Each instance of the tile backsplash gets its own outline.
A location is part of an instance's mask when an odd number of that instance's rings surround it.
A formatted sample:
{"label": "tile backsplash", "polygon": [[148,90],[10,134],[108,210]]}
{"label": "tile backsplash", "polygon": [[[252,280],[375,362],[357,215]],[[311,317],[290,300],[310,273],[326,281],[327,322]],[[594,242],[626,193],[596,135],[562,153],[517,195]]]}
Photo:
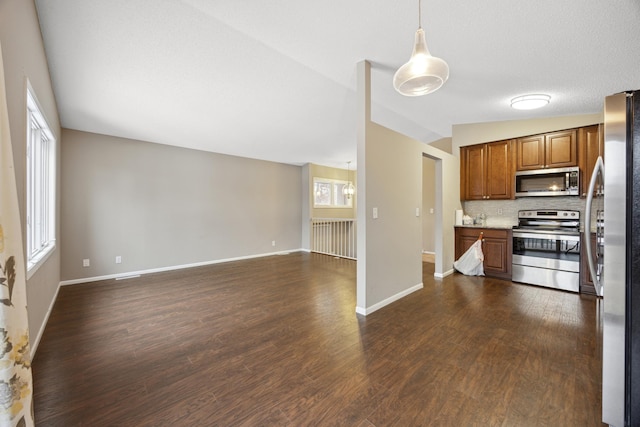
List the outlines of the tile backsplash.
{"label": "tile backsplash", "polygon": [[[584,224],[584,216],[586,200],[575,196],[569,196],[567,197],[532,197],[518,198],[514,200],[492,200],[470,201],[462,202],[462,206],[465,215],[469,215],[473,218],[479,214],[483,213],[487,216],[486,223],[487,226],[510,226],[517,225],[518,218],[517,217],[519,210],[541,210],[545,209],[570,210],[580,210],[581,224]],[[595,202],[592,211],[592,223],[595,227],[595,219],[596,209]],[[600,204],[603,199],[599,199]]]}

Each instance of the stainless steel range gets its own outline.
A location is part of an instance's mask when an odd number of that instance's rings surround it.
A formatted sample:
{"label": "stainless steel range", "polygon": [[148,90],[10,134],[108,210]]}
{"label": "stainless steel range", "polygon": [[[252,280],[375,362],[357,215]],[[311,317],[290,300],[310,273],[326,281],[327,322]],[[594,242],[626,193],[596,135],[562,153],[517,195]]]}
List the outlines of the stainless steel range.
{"label": "stainless steel range", "polygon": [[512,281],[548,287],[570,291],[579,292],[580,251],[580,211],[544,210],[523,210],[518,212],[518,225],[513,228]]}

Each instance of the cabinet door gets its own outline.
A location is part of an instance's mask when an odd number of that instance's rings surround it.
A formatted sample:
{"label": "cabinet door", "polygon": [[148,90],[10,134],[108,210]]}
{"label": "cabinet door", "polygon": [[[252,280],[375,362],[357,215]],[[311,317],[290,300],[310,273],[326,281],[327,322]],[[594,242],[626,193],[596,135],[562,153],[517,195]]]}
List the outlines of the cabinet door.
{"label": "cabinet door", "polygon": [[462,166],[464,174],[462,185],[463,187],[463,193],[462,198],[465,200],[481,200],[485,198],[486,155],[486,144],[480,144],[461,148],[465,151],[461,157],[463,162]]}
{"label": "cabinet door", "polygon": [[586,197],[587,192],[589,185],[591,176],[598,156],[604,157],[604,141],[602,133],[602,126],[598,125],[594,125],[589,127],[581,128],[578,133],[579,163],[582,172],[581,183],[581,197]]}
{"label": "cabinet door", "polygon": [[487,144],[487,166],[486,195],[488,199],[511,199],[511,190],[513,178],[511,168],[510,141],[501,141]]}
{"label": "cabinet door", "polygon": [[475,228],[455,227],[455,255],[456,261],[472,245],[476,242],[481,232],[483,233],[483,240],[482,247],[484,258],[483,267],[486,276],[491,277],[495,277],[510,280],[511,276],[512,246],[512,237],[511,230],[481,229]]}
{"label": "cabinet door", "polygon": [[463,235],[459,235],[456,241],[456,261],[461,256],[478,240],[478,236]]}
{"label": "cabinet door", "polygon": [[538,135],[518,139],[516,145],[516,167],[518,171],[527,170],[540,169],[544,167],[545,163],[544,154],[545,140],[544,135]]}
{"label": "cabinet door", "polygon": [[508,254],[507,255],[508,245],[506,239],[493,238],[485,237],[483,242],[484,262],[485,274],[490,275],[494,275],[497,273],[501,273],[505,274],[509,272],[510,268],[507,264]]}
{"label": "cabinet door", "polygon": [[547,168],[570,167],[578,165],[577,150],[576,131],[574,130],[545,134],[545,167]]}

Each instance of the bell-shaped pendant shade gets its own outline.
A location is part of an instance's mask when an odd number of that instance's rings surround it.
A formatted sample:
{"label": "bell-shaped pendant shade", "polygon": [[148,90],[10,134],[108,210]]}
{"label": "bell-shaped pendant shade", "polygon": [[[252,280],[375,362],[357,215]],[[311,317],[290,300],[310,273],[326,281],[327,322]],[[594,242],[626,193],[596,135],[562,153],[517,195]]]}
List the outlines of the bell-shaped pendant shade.
{"label": "bell-shaped pendant shade", "polygon": [[410,60],[398,69],[394,76],[393,84],[395,89],[400,93],[406,96],[419,96],[431,93],[440,88],[447,80],[449,76],[449,68],[446,62],[439,58],[432,56],[428,50],[423,29],[419,28],[416,32],[414,49]]}

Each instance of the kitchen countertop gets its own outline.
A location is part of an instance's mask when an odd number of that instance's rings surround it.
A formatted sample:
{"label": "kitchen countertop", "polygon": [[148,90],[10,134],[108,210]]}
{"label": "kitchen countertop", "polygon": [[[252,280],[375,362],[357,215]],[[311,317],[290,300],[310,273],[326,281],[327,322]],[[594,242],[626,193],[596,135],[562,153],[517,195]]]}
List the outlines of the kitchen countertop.
{"label": "kitchen countertop", "polygon": [[507,229],[509,230],[513,228],[513,224],[491,224],[487,225],[456,225],[453,227],[460,228],[465,228],[486,229],[496,229],[503,230]]}

